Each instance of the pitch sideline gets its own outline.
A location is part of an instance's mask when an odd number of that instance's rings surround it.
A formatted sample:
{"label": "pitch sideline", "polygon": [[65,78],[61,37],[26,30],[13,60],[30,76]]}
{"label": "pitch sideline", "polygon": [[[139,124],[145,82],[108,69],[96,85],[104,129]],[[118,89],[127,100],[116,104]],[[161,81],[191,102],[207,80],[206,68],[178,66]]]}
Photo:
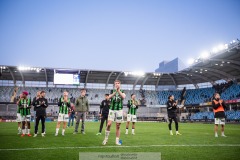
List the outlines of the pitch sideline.
{"label": "pitch sideline", "polygon": [[35,150],[49,150],[66,149],[91,149],[108,148],[139,148],[156,147],[240,147],[240,144],[215,144],[211,145],[203,144],[193,144],[171,145],[165,144],[167,145],[151,145],[133,146],[102,146],[98,146],[80,147],[56,147],[38,148],[22,148],[4,149],[0,149],[0,151],[18,151]]}

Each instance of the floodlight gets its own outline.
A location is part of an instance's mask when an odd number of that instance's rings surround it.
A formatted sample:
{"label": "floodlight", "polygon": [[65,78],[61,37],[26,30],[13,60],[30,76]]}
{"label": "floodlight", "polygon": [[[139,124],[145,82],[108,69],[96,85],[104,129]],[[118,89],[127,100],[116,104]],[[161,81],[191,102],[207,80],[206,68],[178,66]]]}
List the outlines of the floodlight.
{"label": "floodlight", "polygon": [[205,51],[203,52],[202,53],[200,57],[203,59],[207,59],[210,55],[209,52]]}
{"label": "floodlight", "polygon": [[188,64],[191,65],[194,63],[194,59],[192,58],[191,57],[188,61]]}
{"label": "floodlight", "polygon": [[213,53],[216,53],[220,50],[216,47],[214,47],[212,50]]}
{"label": "floodlight", "polygon": [[228,49],[228,44],[223,45],[225,46],[225,49]]}
{"label": "floodlight", "polygon": [[141,71],[138,71],[134,72],[124,72],[125,76],[129,75],[128,74],[136,76],[144,76],[145,74],[145,73]]}
{"label": "floodlight", "polygon": [[225,49],[225,46],[221,44],[219,46],[218,44],[218,49],[221,50]]}

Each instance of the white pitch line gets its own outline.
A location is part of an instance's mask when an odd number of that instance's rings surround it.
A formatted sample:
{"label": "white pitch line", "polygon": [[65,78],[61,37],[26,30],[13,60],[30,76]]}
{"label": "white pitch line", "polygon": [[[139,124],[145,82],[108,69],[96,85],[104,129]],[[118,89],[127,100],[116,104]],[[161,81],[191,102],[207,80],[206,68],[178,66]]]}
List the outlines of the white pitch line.
{"label": "white pitch line", "polygon": [[205,144],[193,144],[183,145],[185,144],[181,145],[182,144],[178,145],[149,145],[152,147],[240,147],[240,144],[215,144],[211,145]]}
{"label": "white pitch line", "polygon": [[34,150],[49,150],[66,149],[91,149],[108,148],[140,148],[157,147],[240,147],[240,144],[214,144],[210,145],[206,144],[193,144],[171,145],[165,144],[167,145],[152,145],[134,146],[102,146],[98,146],[80,147],[57,147],[39,148],[16,148],[10,149],[12,148],[6,149],[0,149],[0,151],[17,151]]}

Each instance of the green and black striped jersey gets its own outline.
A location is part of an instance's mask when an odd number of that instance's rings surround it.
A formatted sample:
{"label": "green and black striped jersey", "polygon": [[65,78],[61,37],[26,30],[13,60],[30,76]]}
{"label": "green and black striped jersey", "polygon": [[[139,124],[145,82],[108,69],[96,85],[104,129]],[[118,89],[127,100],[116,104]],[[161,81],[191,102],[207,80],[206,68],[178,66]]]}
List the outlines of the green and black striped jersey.
{"label": "green and black striped jersey", "polygon": [[[123,99],[119,94],[117,91],[116,95],[111,98],[111,101],[109,109],[112,110],[122,110],[123,106]],[[116,92],[115,88],[111,94],[115,92]],[[125,92],[123,90],[119,90],[123,93]]]}
{"label": "green and black striped jersey", "polygon": [[31,115],[30,109],[31,107],[31,99],[20,99],[18,105],[18,109],[17,113],[20,113],[21,115],[22,116]]}
{"label": "green and black striped jersey", "polygon": [[132,100],[128,100],[127,108],[128,107],[129,108],[128,113],[128,114],[135,115],[136,115],[136,114],[138,107],[138,101],[134,100],[130,99]]}
{"label": "green and black striped jersey", "polygon": [[58,103],[59,109],[59,113],[64,114],[68,114],[69,110],[70,106],[71,108],[70,100],[68,97],[68,102],[64,102],[64,99],[62,98],[60,98]]}
{"label": "green and black striped jersey", "polygon": [[19,103],[17,106],[17,113],[20,113]]}

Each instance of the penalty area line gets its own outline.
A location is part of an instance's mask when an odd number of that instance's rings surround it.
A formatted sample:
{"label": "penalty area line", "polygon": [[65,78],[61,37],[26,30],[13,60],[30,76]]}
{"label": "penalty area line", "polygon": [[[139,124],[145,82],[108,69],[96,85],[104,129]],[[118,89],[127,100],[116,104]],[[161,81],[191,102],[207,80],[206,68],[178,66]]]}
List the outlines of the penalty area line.
{"label": "penalty area line", "polygon": [[164,145],[164,144],[162,145],[149,145],[131,146],[123,146],[125,145],[119,146],[98,146],[80,147],[55,147],[37,148],[16,148],[0,149],[0,151],[19,151],[36,150],[50,150],[67,149],[93,149],[110,148],[140,148],[157,147],[240,147],[240,144],[184,144],[174,145],[168,144]]}

